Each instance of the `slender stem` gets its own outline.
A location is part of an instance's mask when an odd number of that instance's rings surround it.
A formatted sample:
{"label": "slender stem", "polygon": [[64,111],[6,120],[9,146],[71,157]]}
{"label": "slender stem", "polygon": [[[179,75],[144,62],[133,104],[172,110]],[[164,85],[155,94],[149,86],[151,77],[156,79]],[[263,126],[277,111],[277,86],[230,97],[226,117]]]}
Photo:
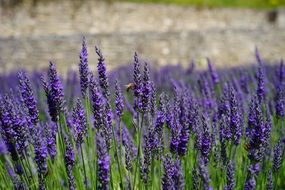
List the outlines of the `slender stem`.
{"label": "slender stem", "polygon": [[83,152],[82,144],[80,144],[81,157],[82,159],[84,174],[84,183],[86,189],[87,187],[87,177],[86,172],[84,159]]}
{"label": "slender stem", "polygon": [[117,162],[119,173],[121,183],[120,188],[121,186],[123,190],[124,188],[123,181],[121,171],[120,163],[120,159],[118,155],[119,155],[118,152],[117,148],[117,144],[115,136],[114,127],[112,126],[113,139],[115,150],[115,154],[117,158]]}
{"label": "slender stem", "polygon": [[[143,119],[144,113],[142,113],[141,121],[141,125],[139,125],[139,114],[137,114],[138,120],[137,119],[138,123],[138,145],[137,158],[135,170],[134,177],[133,190],[134,190],[136,182],[136,176],[137,178],[136,172],[137,174],[138,167],[140,163],[139,164],[141,152],[141,135],[143,124]],[[139,177],[139,189],[140,187],[140,173],[138,173]]]}

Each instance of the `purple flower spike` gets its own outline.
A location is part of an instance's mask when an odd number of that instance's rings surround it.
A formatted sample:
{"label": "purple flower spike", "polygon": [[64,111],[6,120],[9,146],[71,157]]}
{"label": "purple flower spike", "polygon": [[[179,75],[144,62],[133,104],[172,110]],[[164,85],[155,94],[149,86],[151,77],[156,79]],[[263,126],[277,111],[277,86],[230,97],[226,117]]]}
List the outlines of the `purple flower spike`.
{"label": "purple flower spike", "polygon": [[142,86],[142,83],[140,67],[140,63],[139,62],[137,53],[135,53],[134,58],[134,70],[133,77],[134,83],[133,81],[134,87],[134,94],[135,100],[134,104],[134,108],[137,112],[141,107]]}
{"label": "purple flower spike", "polygon": [[102,90],[104,96],[108,101],[110,94],[108,88],[109,88],[109,84],[107,75],[106,70],[105,60],[100,50],[95,46],[95,51],[99,58],[98,59],[98,65],[97,65],[99,80],[99,84]]}
{"label": "purple flower spike", "polygon": [[107,190],[109,189],[110,175],[110,158],[108,152],[108,148],[107,148],[105,140],[102,137],[101,131],[100,133],[99,130],[96,136],[97,152],[98,174],[97,172],[99,184],[98,189],[103,190]]}
{"label": "purple flower spike", "polygon": [[278,172],[281,167],[282,162],[283,148],[283,144],[281,140],[280,139],[274,148],[273,163],[273,172],[276,173]]}
{"label": "purple flower spike", "polygon": [[227,166],[227,177],[226,175],[227,183],[225,189],[226,190],[233,190],[235,187],[235,170],[234,165],[232,161],[229,161],[228,165]]}
{"label": "purple flower spike", "polygon": [[19,83],[19,87],[22,98],[24,103],[28,110],[29,115],[33,124],[36,125],[39,121],[39,113],[36,106],[36,100],[33,94],[31,83],[26,74],[27,73],[21,72],[19,72],[18,75]]}
{"label": "purple flower spike", "polygon": [[47,142],[47,145],[48,153],[52,160],[54,160],[57,153],[56,144],[57,125],[51,122],[51,123],[46,124],[45,129],[45,134]]}
{"label": "purple flower spike", "polygon": [[281,85],[282,84],[280,84],[276,86],[275,104],[276,115],[280,118],[283,118],[284,116],[284,91]]}
{"label": "purple flower spike", "polygon": [[144,68],[143,82],[142,99],[142,110],[145,114],[146,113],[150,111],[150,103],[152,91],[152,88],[150,80],[150,76],[149,69],[147,63],[145,63]]}
{"label": "purple flower spike", "polygon": [[37,134],[35,138],[34,147],[35,157],[35,161],[37,165],[38,176],[39,178],[39,189],[45,189],[45,184],[44,180],[47,170],[47,160],[46,160],[48,155],[47,144],[46,140],[45,139],[44,132],[42,128],[42,126],[37,126]]}
{"label": "purple flower spike", "polygon": [[273,190],[273,179],[271,178],[273,178],[272,174],[272,170],[269,170],[268,174],[267,179],[266,189],[269,190]]}
{"label": "purple flower spike", "polygon": [[173,182],[173,177],[175,173],[175,169],[173,161],[170,155],[167,155],[164,159],[163,161],[164,173],[162,180],[162,189],[165,190],[175,190],[174,181]]}
{"label": "purple flower spike", "polygon": [[48,72],[49,82],[49,83],[46,82],[43,77],[41,78],[45,92],[47,97],[47,101],[49,110],[49,113],[53,122],[57,122],[60,112],[63,111],[64,100],[63,87],[57,74],[56,68],[54,64],[51,61],[50,63]]}
{"label": "purple flower spike", "polygon": [[73,148],[70,142],[67,137],[64,137],[65,147],[65,164],[68,178],[68,182],[69,188],[71,190],[75,190],[76,188],[73,173],[73,168],[75,164],[75,156]]}
{"label": "purple flower spike", "polygon": [[75,137],[76,141],[77,145],[78,145],[82,144],[87,133],[87,121],[85,112],[82,104],[79,98],[77,100],[76,106],[74,107],[72,116],[73,118],[73,122],[76,138]]}
{"label": "purple flower spike", "polygon": [[231,120],[230,127],[232,131],[232,139],[236,146],[237,145],[240,143],[240,139],[242,135],[241,116],[240,111],[239,113],[238,101],[237,103],[236,93],[233,88],[234,87],[230,87],[230,100],[231,114]]}
{"label": "purple flower spike", "polygon": [[89,77],[88,60],[88,56],[87,47],[85,39],[85,37],[83,37],[82,44],[82,48],[80,53],[79,56],[80,61],[79,66],[80,79],[81,91],[83,98],[87,97],[86,96],[87,89],[89,84]]}
{"label": "purple flower spike", "polygon": [[0,156],[5,155],[7,152],[7,148],[5,143],[3,139],[0,137]]}
{"label": "purple flower spike", "polygon": [[208,57],[207,59],[208,67],[212,80],[213,84],[216,85],[219,83],[219,77],[210,59]]}
{"label": "purple flower spike", "polygon": [[101,93],[98,88],[98,85],[93,76],[92,75],[90,82],[90,89],[91,93],[92,103],[94,118],[94,127],[98,129],[103,128],[105,123],[104,118],[104,99]]}
{"label": "purple flower spike", "polygon": [[115,93],[116,97],[115,100],[116,110],[116,114],[119,119],[121,119],[122,115],[123,115],[124,105],[123,97],[122,95],[120,86],[118,80],[116,80],[115,85]]}

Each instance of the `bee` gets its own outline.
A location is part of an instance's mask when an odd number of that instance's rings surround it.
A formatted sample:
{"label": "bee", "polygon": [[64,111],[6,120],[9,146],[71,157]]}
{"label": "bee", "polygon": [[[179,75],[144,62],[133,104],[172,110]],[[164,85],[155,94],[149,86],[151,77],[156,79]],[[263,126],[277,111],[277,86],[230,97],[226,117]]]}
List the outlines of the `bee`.
{"label": "bee", "polygon": [[248,151],[252,148],[251,147],[250,142],[246,143],[244,145],[245,150]]}
{"label": "bee", "polygon": [[135,86],[135,84],[134,83],[130,83],[126,85],[125,85],[127,93],[129,90],[134,90]]}

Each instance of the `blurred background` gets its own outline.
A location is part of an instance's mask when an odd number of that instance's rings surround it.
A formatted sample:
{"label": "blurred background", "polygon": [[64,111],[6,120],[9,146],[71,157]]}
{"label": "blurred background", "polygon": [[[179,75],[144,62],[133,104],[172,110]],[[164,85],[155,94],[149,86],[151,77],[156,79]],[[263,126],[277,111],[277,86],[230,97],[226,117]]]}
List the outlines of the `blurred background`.
{"label": "blurred background", "polygon": [[255,63],[254,52],[255,47],[258,47],[263,58],[272,63],[279,61],[285,55],[285,0],[131,0],[127,1],[119,0],[0,0],[0,73],[7,72],[21,67],[30,70],[39,70],[47,67],[49,60],[55,61],[62,75],[71,69],[77,70],[79,60],[78,55],[81,48],[82,37],[85,36],[88,44],[89,58],[89,65],[93,70],[96,66],[97,60],[94,49],[94,45],[98,46],[105,56],[108,69],[112,69],[131,62],[134,52],[137,51],[140,57],[149,62],[154,67],[169,64],[181,64],[186,67],[193,59],[202,69],[204,65],[202,60],[206,57],[210,57],[217,67],[224,68],[238,65]]}

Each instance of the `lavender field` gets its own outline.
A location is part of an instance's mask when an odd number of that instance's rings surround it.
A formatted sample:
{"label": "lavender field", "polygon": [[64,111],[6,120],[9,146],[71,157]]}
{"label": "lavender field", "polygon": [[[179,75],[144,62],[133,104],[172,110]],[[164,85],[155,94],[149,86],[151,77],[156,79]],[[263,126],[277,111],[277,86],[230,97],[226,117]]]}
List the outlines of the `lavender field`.
{"label": "lavender field", "polygon": [[[285,189],[285,168],[284,161],[285,139],[284,112],[285,68],[282,60],[278,63],[266,63],[256,48],[255,55],[257,62],[253,65],[221,70],[216,69],[211,59],[207,59],[208,70],[196,70],[196,62],[191,62],[187,68],[180,66],[166,66],[155,69],[140,59],[139,53],[134,53],[133,64],[110,71],[98,46],[88,50],[84,37],[78,61],[78,72],[69,72],[66,78],[58,75],[55,62],[47,63],[48,70],[41,72],[28,72],[24,70],[0,76],[0,159],[0,189],[71,189],[96,189],[157,190],[210,189],[225,190],[242,189],[246,190],[261,189],[273,190]],[[97,54],[98,63],[88,62],[88,54]],[[97,64],[97,71],[90,70],[88,65]]]}

